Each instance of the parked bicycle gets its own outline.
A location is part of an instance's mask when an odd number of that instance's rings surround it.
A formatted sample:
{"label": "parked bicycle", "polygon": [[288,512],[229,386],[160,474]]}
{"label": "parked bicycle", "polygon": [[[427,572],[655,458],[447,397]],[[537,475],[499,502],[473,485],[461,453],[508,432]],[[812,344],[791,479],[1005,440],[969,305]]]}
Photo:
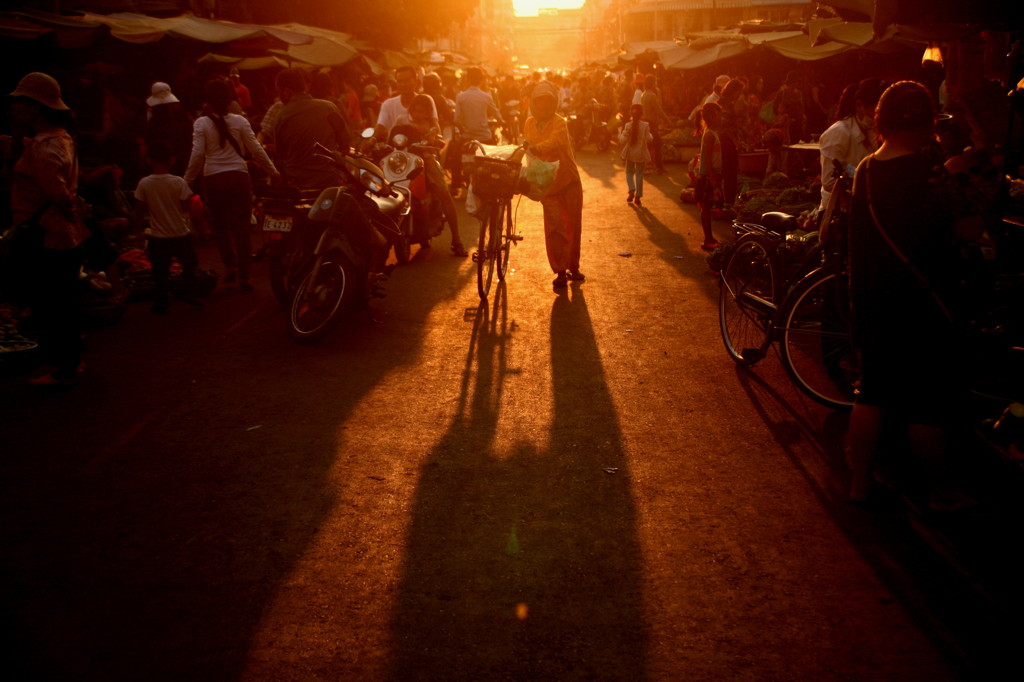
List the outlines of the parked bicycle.
{"label": "parked bicycle", "polygon": [[799,225],[795,217],[777,212],[764,214],[760,224],[735,222],[735,229],[741,233],[722,270],[719,306],[720,326],[726,349],[736,363],[751,367],[764,357],[773,342],[777,342],[783,366],[797,387],[810,398],[833,409],[849,409],[853,403],[855,387],[859,378],[859,357],[854,347],[850,325],[849,299],[843,245],[843,213],[837,206],[847,192],[850,180],[839,166],[835,173],[837,185],[820,223],[819,231],[798,236]]}
{"label": "parked bicycle", "polygon": [[[474,167],[472,179],[472,191],[483,203],[479,210],[480,228],[477,251],[472,255],[477,267],[478,292],[481,299],[487,299],[496,269],[499,281],[504,281],[508,268],[512,246],[522,240],[522,235],[517,233],[511,203],[512,197],[517,193],[522,159],[525,152],[525,146],[515,146],[509,154],[508,148],[493,147],[474,142],[477,152],[474,158]],[[499,158],[503,154],[509,158]]]}

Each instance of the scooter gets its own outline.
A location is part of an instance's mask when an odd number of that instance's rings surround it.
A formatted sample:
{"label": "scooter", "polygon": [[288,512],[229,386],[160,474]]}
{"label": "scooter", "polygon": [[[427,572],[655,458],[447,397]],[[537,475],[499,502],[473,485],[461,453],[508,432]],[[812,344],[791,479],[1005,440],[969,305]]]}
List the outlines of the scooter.
{"label": "scooter", "polygon": [[342,175],[342,184],[322,190],[309,212],[308,220],[320,232],[312,254],[312,266],[297,288],[290,307],[289,324],[292,337],[297,341],[306,342],[318,339],[355,310],[366,306],[371,298],[384,295],[381,287],[389,272],[383,267],[388,247],[401,237],[398,223],[408,204],[407,194],[395,189],[384,177],[384,172],[367,157],[352,150],[334,151],[317,144],[314,153],[330,162]]}
{"label": "scooter", "polygon": [[569,131],[575,149],[581,149],[588,144],[594,143],[599,152],[606,151],[610,146],[610,135],[601,114],[602,107],[596,99],[582,103],[578,109],[569,115],[568,122]]}
{"label": "scooter", "polygon": [[410,245],[414,243],[427,247],[432,239],[443,232],[446,220],[440,205],[429,192],[423,156],[427,154],[441,155],[445,147],[424,142],[412,144],[406,135],[399,133],[392,136],[390,150],[380,161],[386,180],[399,191],[405,193],[410,198],[408,209],[399,225],[403,236],[402,243],[395,245],[396,258],[401,265],[409,261]]}

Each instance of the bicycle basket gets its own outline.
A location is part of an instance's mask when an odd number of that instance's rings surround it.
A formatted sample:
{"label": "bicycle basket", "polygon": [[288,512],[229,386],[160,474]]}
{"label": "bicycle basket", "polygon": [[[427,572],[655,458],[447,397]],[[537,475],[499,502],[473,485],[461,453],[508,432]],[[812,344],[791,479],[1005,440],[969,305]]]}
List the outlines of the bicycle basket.
{"label": "bicycle basket", "polygon": [[520,163],[482,156],[478,156],[474,158],[475,167],[472,178],[473,192],[482,198],[494,200],[509,199],[516,193],[520,172]]}

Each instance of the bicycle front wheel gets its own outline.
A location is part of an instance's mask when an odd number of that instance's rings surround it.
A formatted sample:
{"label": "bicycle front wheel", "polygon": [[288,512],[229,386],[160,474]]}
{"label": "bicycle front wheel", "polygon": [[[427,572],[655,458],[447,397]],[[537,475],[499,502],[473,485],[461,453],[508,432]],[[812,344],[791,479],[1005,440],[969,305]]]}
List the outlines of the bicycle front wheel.
{"label": "bicycle front wheel", "polygon": [[771,342],[773,321],[776,313],[776,284],[779,276],[776,270],[776,262],[772,255],[774,245],[769,238],[755,234],[749,234],[739,238],[721,273],[719,308],[720,326],[725,348],[734,361],[745,366],[751,366],[763,358]]}
{"label": "bicycle front wheel", "polygon": [[481,299],[487,298],[493,278],[496,261],[498,243],[500,238],[502,205],[496,201],[488,209],[481,223],[478,241],[478,250],[476,255],[478,292]]}
{"label": "bicycle front wheel", "polygon": [[499,215],[498,226],[499,237],[497,247],[498,251],[496,259],[497,273],[499,281],[504,281],[507,273],[510,257],[510,252],[515,240],[514,235],[514,224],[511,206],[511,202],[502,202],[500,206],[501,211]]}
{"label": "bicycle front wheel", "polygon": [[781,360],[787,372],[798,388],[810,398],[832,409],[845,410],[852,406],[856,387],[860,377],[859,356],[853,344],[850,322],[849,296],[844,276],[833,268],[825,267],[813,271],[800,280],[787,298],[787,303],[781,315]]}

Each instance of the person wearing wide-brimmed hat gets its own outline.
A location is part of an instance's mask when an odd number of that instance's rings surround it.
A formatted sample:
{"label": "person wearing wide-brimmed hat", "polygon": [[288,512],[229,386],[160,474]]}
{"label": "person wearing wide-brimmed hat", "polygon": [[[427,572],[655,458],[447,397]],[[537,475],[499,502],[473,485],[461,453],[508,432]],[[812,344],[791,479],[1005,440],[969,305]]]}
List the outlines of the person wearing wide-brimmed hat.
{"label": "person wearing wide-brimmed hat", "polygon": [[171,168],[171,174],[180,176],[184,174],[191,148],[193,119],[179,99],[173,93],[170,85],[164,82],[154,82],[151,87],[151,95],[146,101],[148,112],[145,139],[147,149],[159,140],[166,140],[171,146],[174,157],[174,163]]}
{"label": "person wearing wide-brimmed hat", "polygon": [[549,264],[556,276],[553,285],[555,289],[565,289],[568,281],[584,281],[585,277],[580,270],[580,258],[583,197],[582,186],[565,119],[556,113],[559,97],[557,87],[549,81],[542,81],[534,87],[531,97],[531,116],[523,126],[528,152],[545,161],[558,162],[558,169],[553,183],[548,193],[542,200],[546,248]]}
{"label": "person wearing wide-brimmed hat", "polygon": [[74,116],[63,100],[58,82],[46,73],[33,72],[24,76],[10,96],[11,124],[19,132],[31,137],[14,168],[11,195],[12,225],[38,224],[37,244],[31,264],[25,273],[31,284],[29,297],[34,320],[38,328],[40,346],[53,371],[29,380],[31,384],[42,386],[69,386],[77,381],[82,351],[79,323],[78,296],[78,273],[83,261],[82,245],[91,234],[83,222],[84,203],[77,195],[79,172],[75,143],[68,130]]}

